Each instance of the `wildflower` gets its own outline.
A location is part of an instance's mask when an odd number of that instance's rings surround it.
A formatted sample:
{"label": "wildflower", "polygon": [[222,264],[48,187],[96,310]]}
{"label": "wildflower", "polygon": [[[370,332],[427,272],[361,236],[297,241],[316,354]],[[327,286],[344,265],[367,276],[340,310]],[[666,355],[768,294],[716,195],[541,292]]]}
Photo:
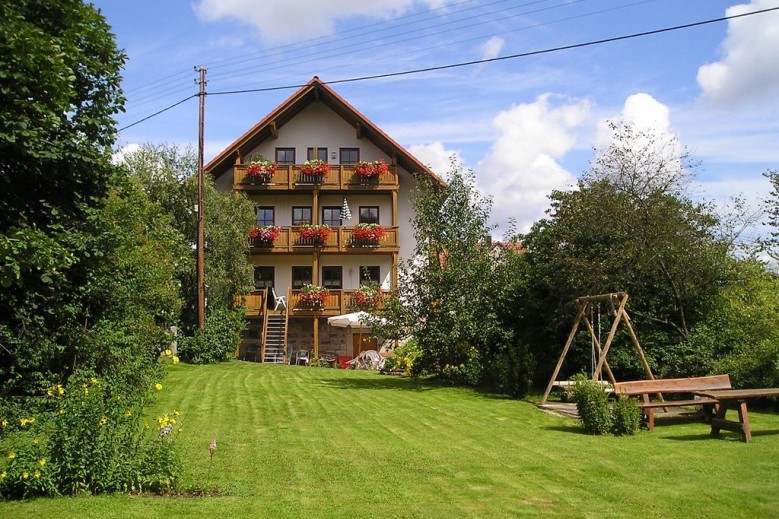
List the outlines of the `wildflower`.
{"label": "wildflower", "polygon": [[89,390],[86,384],[82,384],[83,390],[85,395],[87,395],[89,394]]}
{"label": "wildflower", "polygon": [[22,474],[22,478],[25,480],[28,479],[29,475],[30,474],[26,471],[25,470]]}
{"label": "wildflower", "polygon": [[0,481],[1,481],[7,477],[7,475],[6,471],[2,471],[1,473],[0,471]]}
{"label": "wildflower", "polygon": [[41,478],[40,477],[40,472],[37,470],[36,470],[33,475],[35,479]]}
{"label": "wildflower", "polygon": [[59,413],[60,415],[64,415],[65,414],[65,410],[63,409],[59,409]]}
{"label": "wildflower", "polygon": [[2,426],[2,428],[4,428],[8,426],[8,421],[9,420],[5,419],[0,422],[0,423]]}
{"label": "wildflower", "polygon": [[33,445],[36,446],[39,444],[39,440],[36,438],[37,439],[33,439],[32,442]]}
{"label": "wildflower", "polygon": [[64,389],[62,385],[61,384],[57,384],[56,388],[59,395],[63,395],[64,393]]}
{"label": "wildflower", "polygon": [[15,459],[16,455],[15,452],[11,451],[8,454],[8,459],[11,460]]}
{"label": "wildflower", "polygon": [[173,356],[172,358],[173,364],[178,364],[179,362],[179,357],[177,356]]}
{"label": "wildflower", "polygon": [[154,386],[157,391],[161,391],[163,387],[161,383],[156,383],[155,386]]}
{"label": "wildflower", "polygon": [[47,462],[45,458],[41,458],[38,462],[41,467],[43,467],[45,466]]}
{"label": "wildflower", "polygon": [[35,419],[36,418],[33,417],[29,418],[21,418],[20,421],[20,425],[23,427],[35,423]]}
{"label": "wildflower", "polygon": [[170,349],[166,349],[164,352],[164,353],[166,357],[170,357],[172,355],[172,351]]}
{"label": "wildflower", "polygon": [[149,429],[149,425],[148,423],[144,423],[144,429],[148,430]]}
{"label": "wildflower", "polygon": [[93,377],[90,380],[91,384],[95,386],[97,386],[99,384],[99,380],[97,378]]}
{"label": "wildflower", "polygon": [[173,415],[177,417],[180,416],[180,412],[179,411],[174,409],[173,411]]}
{"label": "wildflower", "polygon": [[131,416],[132,414],[130,410],[127,410],[124,414],[124,415],[126,418]]}
{"label": "wildflower", "polygon": [[51,397],[53,397],[53,391],[52,389],[48,389],[46,392],[46,396],[50,398]]}
{"label": "wildflower", "polygon": [[99,421],[100,425],[102,426],[106,424],[108,420],[106,416],[104,415],[102,415]]}

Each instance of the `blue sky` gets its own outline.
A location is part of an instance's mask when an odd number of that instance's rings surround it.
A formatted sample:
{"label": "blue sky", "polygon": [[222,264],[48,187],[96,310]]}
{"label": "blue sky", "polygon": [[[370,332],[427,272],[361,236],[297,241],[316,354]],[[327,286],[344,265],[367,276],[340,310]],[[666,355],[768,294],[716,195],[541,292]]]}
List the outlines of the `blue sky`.
{"label": "blue sky", "polygon": [[[571,186],[593,158],[592,148],[608,142],[603,129],[607,120],[621,118],[660,132],[672,132],[699,160],[694,196],[719,201],[742,192],[754,204],[770,190],[761,172],[779,167],[779,11],[684,30],[578,49],[391,78],[332,85],[344,98],[437,172],[445,173],[452,155],[475,172],[479,188],[494,199],[493,220],[502,226],[513,217],[522,231],[544,214],[548,192]],[[728,1],[710,0],[375,0],[363,3],[351,0],[253,0],[133,1],[102,0],[93,3],[102,10],[129,58],[123,75],[128,111],[117,119],[121,128],[197,92],[193,66],[206,66],[209,92],[206,102],[206,159],[212,157],[286,98],[294,89],[231,95],[214,95],[222,91],[300,85],[315,75],[328,81],[511,55],[647,31],[778,6],[779,0]],[[158,116],[120,132],[119,146],[156,142],[197,144],[197,99],[192,99]]]}

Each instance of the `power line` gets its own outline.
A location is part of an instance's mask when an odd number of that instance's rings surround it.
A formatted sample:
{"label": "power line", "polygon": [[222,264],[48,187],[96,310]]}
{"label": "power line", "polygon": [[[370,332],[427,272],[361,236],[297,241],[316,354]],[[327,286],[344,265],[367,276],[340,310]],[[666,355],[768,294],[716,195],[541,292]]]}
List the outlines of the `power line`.
{"label": "power line", "polygon": [[[727,16],[642,32],[562,46],[497,57],[423,68],[328,81],[327,84],[337,84],[355,82],[403,76],[428,72],[515,59],[534,56],[610,43],[670,32],[698,27],[744,17],[771,12],[779,10],[779,6],[755,11]],[[227,95],[285,90],[304,87],[305,83],[282,86],[212,92],[206,95]],[[118,129],[119,132],[159,115],[181,104],[194,97],[198,97],[198,94],[193,94],[154,113],[130,124]]]}
{"label": "power line", "polygon": [[[779,6],[761,10],[669,27],[581,43],[497,57],[423,68],[336,80],[326,82],[330,84],[337,84],[395,77],[468,66],[533,56],[609,43],[697,27],[748,16],[779,10]],[[215,92],[208,93],[211,95],[225,95],[245,93],[273,91],[286,89],[299,88],[306,85],[295,85]]]}
{"label": "power line", "polygon": [[199,94],[193,94],[189,96],[154,113],[139,120],[118,129],[117,131],[120,132],[131,127],[141,123],[165,112],[195,97],[199,97]]}

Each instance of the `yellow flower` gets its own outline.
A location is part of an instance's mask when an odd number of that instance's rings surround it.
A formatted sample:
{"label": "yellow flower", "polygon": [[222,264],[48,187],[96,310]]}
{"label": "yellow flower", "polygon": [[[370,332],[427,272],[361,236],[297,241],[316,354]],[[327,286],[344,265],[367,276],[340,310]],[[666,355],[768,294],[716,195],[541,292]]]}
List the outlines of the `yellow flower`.
{"label": "yellow flower", "polygon": [[8,459],[11,460],[15,459],[16,455],[15,452],[11,451],[8,455]]}
{"label": "yellow flower", "polygon": [[82,384],[83,390],[85,395],[87,395],[89,394],[89,390],[86,384]]}
{"label": "yellow flower", "polygon": [[60,384],[59,384],[55,387],[57,387],[57,391],[59,395],[63,395],[64,393],[64,389],[62,385]]}
{"label": "yellow flower", "polygon": [[93,377],[90,380],[91,384],[97,386],[99,384],[99,380],[97,378]]}
{"label": "yellow flower", "polygon": [[172,358],[173,364],[178,364],[179,362],[179,357],[177,356],[173,356]]}
{"label": "yellow flower", "polygon": [[170,357],[172,355],[172,351],[170,349],[166,349],[164,352],[165,356]]}
{"label": "yellow flower", "polygon": [[128,410],[127,410],[124,415],[126,417],[130,417],[132,413]]}
{"label": "yellow flower", "polygon": [[147,431],[149,429],[149,425],[148,423],[144,423],[144,427]]}
{"label": "yellow flower", "polygon": [[40,472],[37,470],[36,470],[33,475],[34,475],[34,478],[38,479],[40,476]]}
{"label": "yellow flower", "polygon": [[52,389],[48,389],[46,392],[47,397],[53,397],[53,391]]}
{"label": "yellow flower", "polygon": [[0,481],[1,481],[6,478],[7,474],[6,471],[2,471],[4,472],[0,472]]}
{"label": "yellow flower", "polygon": [[173,411],[173,415],[177,417],[180,416],[180,412],[174,409]]}
{"label": "yellow flower", "polygon": [[39,442],[39,440],[37,438],[32,440],[32,444],[37,446]]}
{"label": "yellow flower", "polygon": [[106,416],[104,415],[100,418],[99,422],[101,426],[102,426],[106,424],[108,420]]}
{"label": "yellow flower", "polygon": [[65,414],[65,410],[63,409],[59,409],[59,414],[61,415]]}
{"label": "yellow flower", "polygon": [[47,462],[45,458],[41,458],[38,463],[41,467],[45,466]]}
{"label": "yellow flower", "polygon": [[25,471],[25,472],[22,473],[22,477],[24,480],[28,479],[29,475],[29,473]]}
{"label": "yellow flower", "polygon": [[8,425],[8,420],[4,419],[5,420],[2,420],[1,424],[3,428],[7,427]]}
{"label": "yellow flower", "polygon": [[156,383],[155,386],[154,386],[157,391],[161,391],[163,387],[161,383]]}

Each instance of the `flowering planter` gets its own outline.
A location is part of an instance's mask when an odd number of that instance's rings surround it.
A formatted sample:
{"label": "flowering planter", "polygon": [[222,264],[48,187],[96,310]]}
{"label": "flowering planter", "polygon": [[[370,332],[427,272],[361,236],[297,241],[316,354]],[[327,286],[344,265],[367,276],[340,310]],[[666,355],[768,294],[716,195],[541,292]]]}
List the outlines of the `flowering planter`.
{"label": "flowering planter", "polygon": [[373,162],[365,161],[360,161],[355,166],[355,172],[357,177],[361,183],[376,182],[380,175],[389,171],[387,164],[383,160],[371,161]]}
{"label": "flowering planter", "polygon": [[247,167],[246,173],[245,182],[252,184],[269,184],[275,174],[277,166],[269,161],[263,159],[254,161]]}
{"label": "flowering planter", "polygon": [[378,224],[358,224],[352,232],[351,245],[357,247],[376,247],[386,232],[385,228]]}
{"label": "flowering planter", "polygon": [[330,169],[330,165],[324,161],[318,160],[311,160],[300,166],[300,173],[298,181],[300,183],[315,184],[321,183],[325,175]]}
{"label": "flowering planter", "polygon": [[329,236],[330,230],[329,226],[325,225],[308,225],[300,228],[298,244],[303,245],[319,247],[323,246]]}
{"label": "flowering planter", "polygon": [[322,310],[325,301],[329,295],[329,290],[323,287],[311,284],[308,284],[303,287],[300,297],[300,303],[305,309],[318,310]]}
{"label": "flowering planter", "polygon": [[282,230],[280,227],[272,226],[258,226],[251,230],[248,235],[249,240],[251,245],[257,247],[271,247]]}

